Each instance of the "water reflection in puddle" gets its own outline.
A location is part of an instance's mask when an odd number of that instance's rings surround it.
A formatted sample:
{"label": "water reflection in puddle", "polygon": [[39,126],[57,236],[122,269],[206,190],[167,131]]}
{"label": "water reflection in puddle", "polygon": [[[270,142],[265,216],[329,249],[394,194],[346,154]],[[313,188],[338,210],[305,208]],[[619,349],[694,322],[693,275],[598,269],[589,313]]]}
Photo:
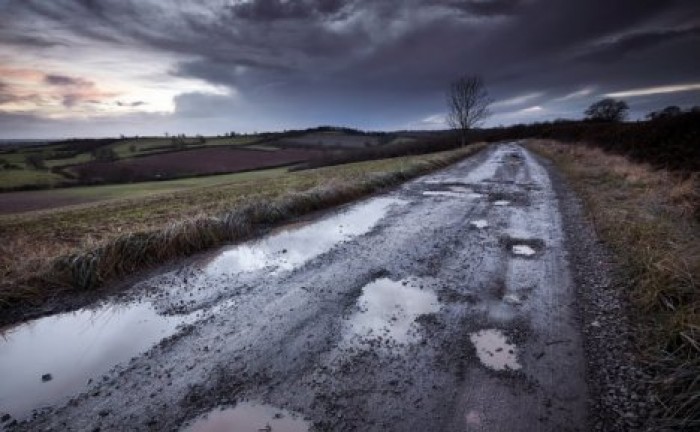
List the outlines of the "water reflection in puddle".
{"label": "water reflection in puddle", "polygon": [[498,371],[507,369],[514,370],[519,370],[522,366],[518,363],[516,349],[515,345],[507,342],[507,338],[500,330],[494,329],[485,329],[470,335],[470,339],[476,349],[478,357],[482,364],[490,368]]}
{"label": "water reflection in puddle", "polygon": [[6,412],[19,419],[29,414],[31,410],[43,407],[84,390],[89,379],[98,377],[120,362],[126,361],[147,350],[162,339],[174,334],[178,325],[195,318],[160,316],[146,303],[135,303],[124,307],[112,305],[94,310],[84,310],[47,317],[7,329],[0,334],[0,412]]}
{"label": "water reflection in puddle", "polygon": [[273,234],[261,240],[236,246],[224,252],[216,258],[204,269],[208,275],[226,274],[234,274],[266,268],[281,270],[291,270],[313,258],[330,250],[337,244],[368,232],[383,218],[392,206],[407,203],[403,200],[392,198],[377,198],[362,204],[357,205],[346,211],[314,223]]}
{"label": "water reflection in puddle", "polygon": [[390,339],[399,343],[407,343],[415,341],[418,337],[415,319],[421,315],[436,312],[440,309],[438,297],[432,289],[421,289],[419,282],[406,280],[394,281],[387,278],[382,278],[374,281],[365,286],[358,301],[359,310],[348,319],[346,327],[345,340],[355,343],[379,339]]}
{"label": "water reflection in puddle", "polygon": [[534,255],[536,252],[534,249],[527,245],[514,245],[513,244],[512,249],[513,254],[517,255],[530,256]]}
{"label": "water reflection in puddle", "polygon": [[189,432],[307,432],[310,426],[308,422],[302,419],[300,415],[265,405],[260,405],[249,403],[239,403],[236,407],[223,410],[215,410],[201,417],[189,426],[185,427],[184,431]]}

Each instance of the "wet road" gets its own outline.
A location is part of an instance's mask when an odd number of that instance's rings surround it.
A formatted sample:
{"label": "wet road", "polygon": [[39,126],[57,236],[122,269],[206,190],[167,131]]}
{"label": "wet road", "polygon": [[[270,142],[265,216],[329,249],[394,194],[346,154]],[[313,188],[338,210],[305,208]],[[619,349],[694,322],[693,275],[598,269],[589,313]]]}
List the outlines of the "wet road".
{"label": "wet road", "polygon": [[191,264],[141,282],[121,300],[111,300],[93,310],[51,317],[6,331],[0,342],[0,379],[9,384],[0,389],[0,411],[22,420],[32,409],[50,406],[31,421],[10,427],[19,430],[249,430],[288,431],[307,430],[566,431],[587,430],[587,398],[582,344],[558,201],[546,168],[520,146],[502,143],[444,171],[415,180],[394,191],[279,230],[262,239],[196,257]]}

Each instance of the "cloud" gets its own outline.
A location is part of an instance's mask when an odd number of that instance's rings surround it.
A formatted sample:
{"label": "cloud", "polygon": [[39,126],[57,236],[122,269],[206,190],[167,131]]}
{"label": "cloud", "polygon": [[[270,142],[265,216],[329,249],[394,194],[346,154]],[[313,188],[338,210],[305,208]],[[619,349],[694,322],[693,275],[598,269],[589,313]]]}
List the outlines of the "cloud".
{"label": "cloud", "polygon": [[541,92],[533,92],[535,93],[530,93],[513,97],[511,98],[497,101],[490,105],[495,108],[506,107],[510,107],[524,104],[541,97],[545,94]]}
{"label": "cloud", "polygon": [[578,55],[579,60],[597,62],[602,62],[621,61],[629,54],[641,51],[659,45],[687,38],[697,39],[700,38],[700,27],[694,26],[682,29],[669,29],[650,31],[638,32],[622,35],[609,40],[602,41],[585,48],[583,53]]}
{"label": "cloud", "polygon": [[697,51],[699,5],[696,0],[678,0],[671,2],[628,0],[405,0],[223,0],[163,2],[159,0],[4,0],[0,21],[0,64],[12,65],[18,75],[30,70],[41,83],[22,85],[23,78],[0,74],[10,87],[1,93],[16,100],[2,106],[71,117],[112,115],[116,118],[135,112],[160,112],[151,119],[164,125],[175,118],[185,128],[201,126],[204,134],[235,118],[238,130],[290,127],[328,123],[370,128],[386,128],[426,118],[425,114],[444,111],[444,89],[457,75],[482,73],[498,110],[492,121],[505,121],[521,107],[541,106],[553,110],[577,110],[597,93],[614,93],[616,89],[657,87],[666,83],[695,83],[700,59],[688,54]]}
{"label": "cloud", "polygon": [[298,0],[294,1],[278,0],[249,0],[231,5],[229,9],[235,17],[255,21],[273,21],[283,19],[308,19],[313,17],[326,16],[337,14],[345,5],[343,1],[339,0]]}
{"label": "cloud", "polygon": [[521,5],[526,2],[520,0],[450,0],[446,1],[436,1],[435,3],[468,13],[468,14],[480,16],[503,16],[512,15],[516,13]]}
{"label": "cloud", "polygon": [[58,86],[66,86],[87,87],[91,87],[95,84],[85,79],[71,77],[62,75],[49,74],[45,76],[45,82],[48,84]]}
{"label": "cloud", "polygon": [[683,84],[659,86],[643,88],[613,92],[605,94],[606,97],[619,98],[634,97],[656,95],[672,93],[676,93],[694,91],[700,90],[700,83],[689,83],[687,84]]}
{"label": "cloud", "polygon": [[588,87],[580,90],[574,91],[557,98],[553,99],[552,102],[564,102],[582,98],[592,95],[594,89],[592,87]]}
{"label": "cloud", "polygon": [[533,106],[522,109],[516,112],[520,113],[518,114],[523,114],[538,113],[544,111],[543,107],[536,105],[538,106]]}
{"label": "cloud", "polygon": [[117,104],[115,105],[122,107],[139,107],[145,105],[147,105],[147,103],[143,101],[126,102],[120,101],[118,101],[114,103]]}

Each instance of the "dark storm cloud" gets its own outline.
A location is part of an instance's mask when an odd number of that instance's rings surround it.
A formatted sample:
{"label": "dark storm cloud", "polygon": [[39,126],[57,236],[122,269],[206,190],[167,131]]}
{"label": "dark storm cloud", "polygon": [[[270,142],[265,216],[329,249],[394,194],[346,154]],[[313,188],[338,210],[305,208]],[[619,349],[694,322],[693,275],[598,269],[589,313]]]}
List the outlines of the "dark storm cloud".
{"label": "dark storm cloud", "polygon": [[640,51],[648,48],[686,38],[698,40],[700,37],[700,27],[692,27],[684,29],[671,29],[667,30],[643,32],[627,35],[611,41],[608,41],[594,45],[583,54],[579,56],[579,60],[585,60],[598,62],[621,61],[628,54]]}
{"label": "dark storm cloud", "polygon": [[91,86],[94,84],[81,78],[76,78],[62,75],[48,74],[45,78],[45,82],[48,84],[58,86]]}
{"label": "dark storm cloud", "polygon": [[[314,122],[314,114],[325,122],[341,124],[350,117],[358,126],[388,127],[419,120],[443,110],[443,92],[449,81],[464,73],[482,73],[495,99],[503,101],[537,93],[539,98],[525,99],[529,105],[555,103],[562,111],[581,112],[579,108],[605,92],[699,80],[700,60],[693,53],[699,49],[700,3],[696,0],[586,0],[572,1],[550,0],[306,0],[192,1],[162,2],[154,0],[8,0],[0,16],[0,43],[30,49],[50,49],[52,43],[69,44],[76,39],[162,53],[179,59],[172,69],[173,76],[198,79],[234,90],[230,93],[246,101],[256,112],[269,117],[269,129],[293,120]],[[189,96],[176,99],[176,103],[210,103],[230,118],[240,114],[241,106],[217,95]],[[503,103],[497,112],[515,112],[532,106]],[[182,108],[175,116],[190,110]],[[40,38],[35,28],[43,29]],[[548,111],[531,109],[530,113]]]}
{"label": "dark storm cloud", "polygon": [[440,0],[434,2],[435,5],[440,5],[458,10],[460,10],[472,15],[489,16],[510,15],[515,14],[518,9],[518,7],[524,3],[522,0],[495,0],[491,1],[471,0],[459,0],[439,1]]}
{"label": "dark storm cloud", "polygon": [[122,107],[137,107],[147,105],[147,103],[143,101],[126,102],[120,101],[115,102],[116,105]]}
{"label": "dark storm cloud", "polygon": [[306,19],[326,16],[336,14],[348,3],[340,0],[303,0],[295,1],[273,0],[256,0],[230,6],[230,10],[235,17],[257,21],[271,21],[283,19]]}

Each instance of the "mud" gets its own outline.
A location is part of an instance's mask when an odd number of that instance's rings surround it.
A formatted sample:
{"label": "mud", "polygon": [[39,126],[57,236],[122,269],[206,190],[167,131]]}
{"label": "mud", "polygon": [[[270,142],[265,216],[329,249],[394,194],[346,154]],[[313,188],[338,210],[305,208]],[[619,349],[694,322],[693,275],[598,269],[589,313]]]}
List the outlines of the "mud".
{"label": "mud", "polygon": [[[559,209],[548,171],[524,149],[514,144],[501,144],[445,170],[408,183],[393,192],[340,209],[314,221],[263,239],[194,258],[191,263],[136,283],[131,298],[148,303],[159,316],[180,319],[197,317],[145,352],[115,362],[112,369],[54,405],[7,429],[25,430],[182,430],[208,418],[231,418],[244,401],[294,414],[312,431],[395,431],[418,430],[463,431],[561,431],[588,430],[587,393],[581,335]],[[504,239],[527,240],[536,253],[527,257],[516,254]],[[257,430],[266,429],[268,410],[262,417],[254,415]],[[356,228],[342,218],[355,214]],[[2,379],[14,372],[11,368],[0,370]],[[485,361],[491,352],[498,363]],[[487,221],[480,229],[472,221]],[[40,372],[53,372],[49,365]]]}

